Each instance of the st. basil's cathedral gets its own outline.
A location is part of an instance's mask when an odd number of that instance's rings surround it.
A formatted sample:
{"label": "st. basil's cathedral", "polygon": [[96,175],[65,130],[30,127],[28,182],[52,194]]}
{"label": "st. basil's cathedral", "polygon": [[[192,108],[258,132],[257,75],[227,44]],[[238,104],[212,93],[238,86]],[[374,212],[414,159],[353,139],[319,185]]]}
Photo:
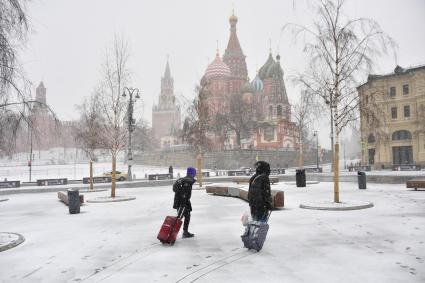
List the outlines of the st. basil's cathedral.
{"label": "st. basil's cathedral", "polygon": [[[256,126],[243,136],[241,140],[241,147],[246,149],[250,148],[265,149],[278,149],[295,150],[298,146],[298,132],[295,123],[291,121],[291,106],[289,102],[283,77],[284,73],[280,64],[280,56],[273,57],[271,51],[264,65],[260,68],[252,81],[249,80],[246,62],[246,57],[243,52],[238,38],[236,26],[239,19],[233,14],[229,17],[230,29],[230,37],[222,59],[217,49],[215,58],[208,66],[200,82],[202,93],[202,100],[208,112],[209,122],[213,124],[219,121],[214,121],[215,117],[230,111],[230,104],[233,96],[238,94],[242,96],[244,103],[249,105]],[[206,134],[214,150],[238,148],[237,135],[232,133],[223,138],[214,131],[209,130]],[[158,112],[153,117],[154,132],[162,131],[158,128],[154,129],[158,126]],[[169,112],[174,118],[170,117],[170,121],[175,120],[177,110],[173,104],[173,114]],[[155,113],[161,108],[161,103],[154,108]],[[165,78],[170,76],[166,70]]]}

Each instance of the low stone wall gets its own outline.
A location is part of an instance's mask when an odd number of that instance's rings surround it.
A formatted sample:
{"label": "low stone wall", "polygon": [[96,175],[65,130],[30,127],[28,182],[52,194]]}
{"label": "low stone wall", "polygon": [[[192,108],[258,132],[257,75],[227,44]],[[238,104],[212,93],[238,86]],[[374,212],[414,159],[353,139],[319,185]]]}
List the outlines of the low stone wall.
{"label": "low stone wall", "polygon": [[[264,160],[270,163],[271,167],[280,168],[294,167],[298,165],[299,153],[295,152],[272,150],[230,150],[224,151],[208,152],[204,154],[204,161],[203,168],[234,169],[242,167],[252,167],[256,160],[257,154],[259,159],[260,160]],[[196,151],[174,151],[148,152],[135,154],[133,160],[135,164],[146,165],[182,167],[193,166],[196,164]],[[316,164],[316,152],[306,152],[304,155],[304,160],[305,166],[311,166]],[[321,162],[329,163],[331,159],[331,155],[330,152],[326,152]]]}
{"label": "low stone wall", "polygon": [[[206,193],[215,195],[226,196],[237,197],[242,199],[248,202],[248,189],[245,187],[235,185],[221,184],[206,185]],[[274,209],[284,207],[284,191],[278,190],[271,190],[272,201],[272,205]]]}

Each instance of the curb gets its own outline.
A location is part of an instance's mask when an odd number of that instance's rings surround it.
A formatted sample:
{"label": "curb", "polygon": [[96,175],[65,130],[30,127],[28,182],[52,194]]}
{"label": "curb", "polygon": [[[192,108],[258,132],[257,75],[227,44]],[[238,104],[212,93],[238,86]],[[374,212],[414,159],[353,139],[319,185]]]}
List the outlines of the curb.
{"label": "curb", "polygon": [[5,232],[0,232],[0,234],[10,234],[18,236],[18,239],[11,242],[5,245],[1,246],[0,247],[0,252],[5,251],[9,249],[13,248],[19,245],[25,241],[25,238],[21,235],[17,233]]}
{"label": "curb", "polygon": [[[356,201],[358,202],[354,202],[354,204],[350,204],[349,202],[341,202],[341,204],[347,204],[344,206],[336,207],[331,205],[327,206],[326,205],[322,205],[306,204],[300,204],[300,208],[306,209],[319,210],[338,211],[359,210],[364,209],[371,208],[375,205],[371,202],[361,201]],[[329,202],[329,204],[334,204],[334,202]]]}
{"label": "curb", "polygon": [[87,200],[86,202],[89,203],[104,203],[117,202],[121,202],[135,200],[136,198],[136,197],[118,196],[114,198],[108,197],[99,197],[92,199]]}

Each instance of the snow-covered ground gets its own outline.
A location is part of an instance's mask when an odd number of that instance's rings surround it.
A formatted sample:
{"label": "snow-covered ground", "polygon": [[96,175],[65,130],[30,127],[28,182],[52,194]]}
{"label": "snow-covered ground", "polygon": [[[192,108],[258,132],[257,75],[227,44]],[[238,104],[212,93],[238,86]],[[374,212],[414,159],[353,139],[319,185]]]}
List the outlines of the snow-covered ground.
{"label": "snow-covered ground", "polygon": [[[203,190],[194,190],[192,196],[193,211],[190,231],[197,235],[191,239],[179,239],[174,246],[162,246],[155,238],[165,216],[174,214],[172,208],[173,195],[170,186],[149,188],[118,189],[118,195],[137,196],[135,201],[83,205],[80,214],[70,216],[66,206],[57,200],[56,193],[24,194],[6,196],[10,201],[0,202],[0,231],[21,233],[27,240],[19,246],[0,253],[0,282],[229,282],[425,282],[425,192],[408,190],[402,185],[388,185],[370,184],[367,190],[358,191],[356,183],[341,183],[341,200],[367,200],[376,204],[373,208],[355,211],[320,211],[300,209],[299,204],[307,200],[332,199],[332,183],[315,184],[303,189],[281,183],[272,187],[285,190],[285,209],[274,211],[271,216],[269,233],[262,251],[258,253],[245,250],[240,239],[243,229],[240,220],[241,215],[249,209],[247,203],[239,199],[209,195]],[[98,196],[108,195],[108,191],[85,194],[86,199]]]}

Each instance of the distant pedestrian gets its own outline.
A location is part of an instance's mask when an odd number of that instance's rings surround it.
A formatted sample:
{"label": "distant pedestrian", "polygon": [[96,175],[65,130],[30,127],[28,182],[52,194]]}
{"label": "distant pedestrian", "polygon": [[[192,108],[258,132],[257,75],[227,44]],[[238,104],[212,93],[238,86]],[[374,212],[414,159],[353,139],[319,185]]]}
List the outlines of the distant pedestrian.
{"label": "distant pedestrian", "polygon": [[175,192],[173,208],[177,210],[179,214],[183,210],[184,223],[183,224],[183,238],[187,238],[194,237],[194,235],[188,231],[190,220],[192,208],[190,199],[192,191],[192,185],[195,183],[196,169],[192,167],[188,167],[186,176],[177,180],[173,186],[173,191]]}
{"label": "distant pedestrian", "polygon": [[169,171],[168,169],[169,173],[169,175],[170,173],[172,177],[173,175],[173,168],[171,164],[169,167]]}
{"label": "distant pedestrian", "polygon": [[251,214],[252,220],[257,221],[266,222],[267,220],[268,213],[272,208],[272,201],[270,183],[269,177],[270,173],[270,166],[268,162],[262,161],[257,161],[255,164],[255,174],[251,178],[249,182],[248,198]]}

